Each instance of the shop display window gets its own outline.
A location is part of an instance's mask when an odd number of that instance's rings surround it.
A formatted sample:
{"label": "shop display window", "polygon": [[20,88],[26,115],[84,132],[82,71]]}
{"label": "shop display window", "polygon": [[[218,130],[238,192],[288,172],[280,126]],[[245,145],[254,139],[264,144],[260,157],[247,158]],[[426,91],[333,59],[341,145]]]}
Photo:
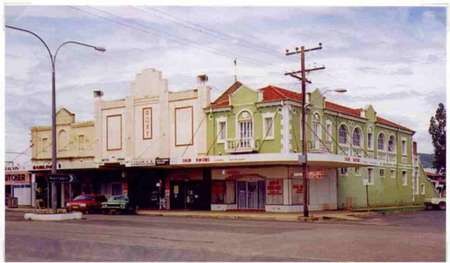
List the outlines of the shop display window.
{"label": "shop display window", "polygon": [[226,188],[225,199],[225,203],[228,204],[235,204],[236,202],[235,190],[236,184],[235,186],[235,181],[225,181]]}
{"label": "shop display window", "polygon": [[266,189],[266,204],[270,204],[277,205],[283,204],[283,180],[281,179],[269,179],[267,180]]}
{"label": "shop display window", "polygon": [[291,188],[292,200],[292,204],[298,205],[299,204],[303,204],[303,190],[304,192],[303,183],[303,179],[301,178],[293,178],[291,182]]}
{"label": "shop display window", "polygon": [[225,181],[214,181],[213,180],[212,185],[211,204],[224,204],[225,198],[225,192],[226,186]]}

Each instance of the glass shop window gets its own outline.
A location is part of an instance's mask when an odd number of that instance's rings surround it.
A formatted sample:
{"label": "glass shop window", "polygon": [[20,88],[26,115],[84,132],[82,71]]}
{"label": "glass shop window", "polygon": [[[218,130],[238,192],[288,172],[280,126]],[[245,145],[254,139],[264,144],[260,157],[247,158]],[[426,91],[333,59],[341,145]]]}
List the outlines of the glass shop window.
{"label": "glass shop window", "polygon": [[269,179],[265,182],[267,182],[266,187],[266,202],[267,204],[271,204],[278,205],[283,204],[283,180],[281,179]]}
{"label": "glass shop window", "polygon": [[292,179],[291,188],[292,204],[296,205],[303,204],[303,196],[304,198],[303,190],[304,192],[303,186],[303,182],[301,176],[300,178],[296,178]]}
{"label": "glass shop window", "polygon": [[213,181],[212,184],[212,190],[211,199],[211,203],[216,204],[224,204],[225,198],[225,190],[226,188],[225,181]]}

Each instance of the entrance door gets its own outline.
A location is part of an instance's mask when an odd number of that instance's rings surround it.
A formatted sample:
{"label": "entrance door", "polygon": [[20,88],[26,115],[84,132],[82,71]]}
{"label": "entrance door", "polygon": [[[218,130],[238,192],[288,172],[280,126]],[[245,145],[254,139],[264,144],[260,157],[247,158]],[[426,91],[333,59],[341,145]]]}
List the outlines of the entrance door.
{"label": "entrance door", "polygon": [[240,181],[237,182],[237,209],[264,209],[265,203],[265,182],[261,180],[261,181],[250,182]]}
{"label": "entrance door", "polygon": [[186,185],[184,182],[180,181],[173,181],[171,185],[171,192],[172,196],[171,201],[171,208],[176,209],[186,209],[186,191],[185,187]]}
{"label": "entrance door", "polygon": [[237,201],[238,209],[246,209],[247,207],[247,186],[246,182],[238,181],[237,184]]}
{"label": "entrance door", "polygon": [[247,185],[247,199],[248,197],[247,208],[250,209],[257,209],[258,207],[258,186],[257,182],[248,182]]}

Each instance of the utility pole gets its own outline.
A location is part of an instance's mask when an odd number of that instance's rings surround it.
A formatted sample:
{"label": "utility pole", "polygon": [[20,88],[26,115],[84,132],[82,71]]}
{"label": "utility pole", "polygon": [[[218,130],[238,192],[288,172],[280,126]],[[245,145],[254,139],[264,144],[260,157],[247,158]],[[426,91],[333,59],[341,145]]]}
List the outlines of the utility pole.
{"label": "utility pole", "polygon": [[[309,217],[309,211],[308,206],[309,200],[308,196],[309,192],[308,181],[307,153],[306,132],[306,83],[311,83],[311,81],[307,79],[305,75],[310,72],[325,69],[325,66],[306,69],[305,66],[305,53],[308,52],[322,49],[322,45],[320,42],[318,47],[306,49],[303,45],[300,48],[296,47],[294,51],[290,51],[286,48],[286,56],[295,55],[300,54],[300,70],[291,72],[285,73],[285,75],[293,77],[301,81],[302,104],[302,115],[301,119],[302,131],[302,153],[303,157],[301,161],[302,161],[302,170],[304,190],[303,207],[303,213],[304,217]],[[300,74],[300,76],[297,75]]]}

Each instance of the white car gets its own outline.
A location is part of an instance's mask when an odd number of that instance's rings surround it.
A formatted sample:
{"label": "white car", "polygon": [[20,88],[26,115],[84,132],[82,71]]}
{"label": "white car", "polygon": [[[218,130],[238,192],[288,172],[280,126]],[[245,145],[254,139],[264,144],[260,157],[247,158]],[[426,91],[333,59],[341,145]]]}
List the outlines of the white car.
{"label": "white car", "polygon": [[424,203],[427,210],[432,210],[430,209],[438,208],[441,210],[445,210],[446,208],[446,198],[444,197],[437,197],[435,198],[430,198],[426,199]]}

